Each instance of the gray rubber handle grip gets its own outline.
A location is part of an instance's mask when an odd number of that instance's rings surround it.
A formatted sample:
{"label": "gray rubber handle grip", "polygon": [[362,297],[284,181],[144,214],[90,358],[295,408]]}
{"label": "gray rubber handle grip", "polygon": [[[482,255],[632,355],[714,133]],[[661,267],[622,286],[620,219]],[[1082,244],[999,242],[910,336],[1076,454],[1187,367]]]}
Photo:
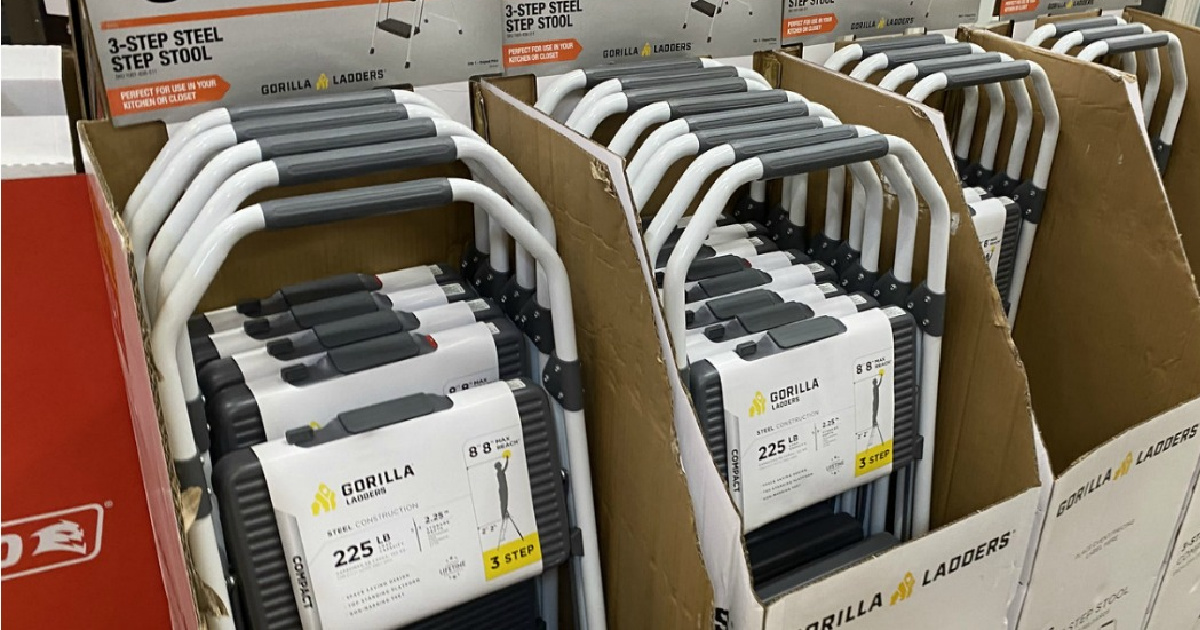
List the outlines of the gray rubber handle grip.
{"label": "gray rubber handle grip", "polygon": [[857,138],[858,130],[853,126],[844,125],[804,131],[792,132],[769,137],[762,137],[730,141],[728,145],[734,150],[736,162],[750,158],[792,149]]}
{"label": "gray rubber handle grip", "polygon": [[654,103],[674,98],[694,96],[724,94],[748,91],[746,80],[738,77],[725,78],[665,85],[660,87],[645,88],[624,92],[628,103],[627,112],[632,112]]}
{"label": "gray rubber handle grip", "polygon": [[878,159],[889,154],[889,143],[886,136],[877,135],[836,141],[769,154],[758,157],[763,167],[763,179],[783,177],[866,161]]}
{"label": "gray rubber handle grip", "polygon": [[1065,20],[1053,23],[1054,31],[1054,37],[1058,37],[1076,31],[1118,25],[1116,17],[1102,17],[1085,18],[1072,20]]}
{"label": "gray rubber handle grip", "polygon": [[1028,61],[1018,60],[1020,61],[1009,61],[970,68],[960,68],[943,71],[947,81],[946,89],[952,89],[1026,78],[1031,72],[1031,67]]}
{"label": "gray rubber handle grip", "polygon": [[[800,101],[794,101],[773,105],[689,116],[683,117],[692,131],[735,124],[741,124],[788,118],[795,118],[808,116],[810,111],[807,103]],[[765,93],[766,92],[749,92],[745,95]]]}
{"label": "gray rubber handle grip", "polygon": [[395,103],[395,97],[390,90],[373,90],[369,91],[333,94],[301,98],[281,100],[272,102],[228,107],[227,110],[231,121],[267,116],[276,116],[343,108]]}
{"label": "gray rubber handle grip", "polygon": [[419,118],[413,119],[357,125],[261,138],[257,142],[264,160],[287,156],[378,144],[437,137],[437,127],[432,119]]}
{"label": "gray rubber handle grip", "polygon": [[822,122],[819,118],[807,117],[795,119],[785,119],[710,129],[694,132],[700,147],[698,152],[702,153],[719,146],[724,145],[736,140],[774,136],[791,132],[799,132],[822,128]]}
{"label": "gray rubber handle grip", "polygon": [[325,348],[335,348],[382,336],[406,331],[404,315],[412,316],[408,313],[402,314],[391,310],[364,314],[336,321],[316,325],[311,328],[312,332]]}
{"label": "gray rubber handle grip", "polygon": [[393,214],[445,205],[454,202],[453,190],[449,178],[434,178],[401,183],[328,192],[263,202],[260,206],[266,229],[278,229],[321,224],[352,219]]}
{"label": "gray rubber handle grip", "polygon": [[1000,62],[1002,58],[1000,53],[988,52],[990,53],[977,53],[940,59],[933,59],[921,60],[912,62],[917,72],[917,78],[923,78],[935,73],[953,69]]}
{"label": "gray rubber handle grip", "polygon": [[703,67],[701,60],[696,58],[689,58],[685,59],[676,59],[632,62],[584,69],[582,71],[588,88],[593,87],[597,84],[615,78],[676,69],[681,70]]}
{"label": "gray rubber handle grip", "polygon": [[1105,40],[1108,45],[1110,54],[1116,54],[1146,50],[1167,46],[1169,42],[1169,38],[1168,34],[1159,32],[1125,37],[1119,37]]}
{"label": "gray rubber handle grip", "polygon": [[733,66],[717,66],[719,67],[689,69],[681,71],[654,73],[624,77],[618,79],[621,85],[621,91],[654,87],[661,85],[686,82],[738,76],[738,69]]}
{"label": "gray rubber handle grip", "polygon": [[906,63],[922,60],[971,54],[972,50],[971,43],[955,43],[932,46],[927,46],[898,50],[887,53],[887,69],[893,69]]}
{"label": "gray rubber handle grip", "polygon": [[945,43],[945,39],[942,35],[926,34],[927,35],[906,36],[883,39],[879,41],[858,43],[865,57],[878,53],[907,48]]}
{"label": "gray rubber handle grip", "polygon": [[420,393],[339,414],[336,419],[348,434],[357,434],[364,433],[449,409],[454,405],[448,396],[424,393]]}
{"label": "gray rubber handle grip", "polygon": [[735,108],[747,108],[784,103],[787,103],[788,96],[786,92],[781,90],[767,90],[761,91],[704,96],[676,98],[667,101],[670,112],[670,117],[674,119],[687,116],[726,111]]}
{"label": "gray rubber handle grip", "polygon": [[328,350],[326,354],[329,363],[341,374],[351,374],[408,359],[421,353],[422,345],[428,344],[424,337],[410,333],[400,333],[367,340]]}
{"label": "gray rubber handle grip", "polygon": [[329,110],[263,118],[255,118],[234,122],[231,126],[239,143],[263,137],[321,129],[340,127],[357,124],[403,120],[407,118],[407,112],[401,104],[390,104]]}
{"label": "gray rubber handle grip", "polygon": [[1086,45],[1097,41],[1114,38],[1145,34],[1145,28],[1141,25],[1123,25],[1089,29],[1082,29],[1078,32],[1078,36],[1082,37],[1082,41],[1080,45]]}
{"label": "gray rubber handle grip", "polygon": [[286,186],[356,176],[386,170],[451,163],[457,159],[457,149],[453,137],[439,137],[410,141],[389,143],[363,147],[353,147],[300,155],[285,156],[272,160],[279,172],[279,185]]}

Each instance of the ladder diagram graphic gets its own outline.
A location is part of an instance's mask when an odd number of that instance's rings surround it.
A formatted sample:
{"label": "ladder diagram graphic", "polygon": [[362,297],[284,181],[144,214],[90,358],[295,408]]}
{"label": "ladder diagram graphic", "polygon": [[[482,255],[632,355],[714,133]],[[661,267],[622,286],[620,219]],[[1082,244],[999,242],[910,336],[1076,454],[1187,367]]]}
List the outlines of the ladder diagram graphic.
{"label": "ladder diagram graphic", "polygon": [[[706,42],[712,43],[717,15],[721,14],[724,8],[730,4],[730,0],[693,0],[688,4],[682,29],[687,29],[689,21],[692,17],[692,11],[698,12],[709,18],[709,27]],[[753,16],[753,6],[746,0],[733,0],[746,8],[748,16]]]}
{"label": "ladder diagram graphic", "polygon": [[[406,40],[405,59],[404,68],[410,68],[412,64],[411,60],[413,41],[422,31],[422,24],[428,25],[431,19],[443,20],[454,25],[459,35],[464,33],[461,23],[458,18],[456,6],[453,0],[443,0],[449,5],[451,13],[450,17],[431,11],[425,11],[425,0],[377,0],[374,26],[371,39],[370,54],[374,54],[376,49],[376,36],[380,30],[400,38]],[[394,1],[414,5],[411,23],[390,16],[390,9]],[[383,12],[383,19],[380,19],[381,8]],[[384,4],[388,6],[383,10]]]}

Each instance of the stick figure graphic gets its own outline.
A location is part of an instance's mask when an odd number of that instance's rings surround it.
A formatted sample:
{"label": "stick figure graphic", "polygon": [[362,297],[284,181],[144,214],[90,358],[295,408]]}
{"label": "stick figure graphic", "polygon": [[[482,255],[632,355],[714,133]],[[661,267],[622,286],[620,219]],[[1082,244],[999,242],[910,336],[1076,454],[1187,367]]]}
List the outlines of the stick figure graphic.
{"label": "stick figure graphic", "polygon": [[507,525],[511,522],[519,537],[523,540],[524,536],[509,512],[509,490],[508,486],[507,473],[511,452],[506,449],[503,454],[503,463],[499,462],[494,463],[497,476],[501,516],[502,521],[499,536],[499,544],[503,544],[505,537]]}
{"label": "stick figure graphic", "polygon": [[883,371],[880,369],[880,377],[872,378],[873,394],[873,405],[872,428],[877,434],[882,445],[883,437],[878,421],[878,417],[880,402],[880,387],[882,380]]}

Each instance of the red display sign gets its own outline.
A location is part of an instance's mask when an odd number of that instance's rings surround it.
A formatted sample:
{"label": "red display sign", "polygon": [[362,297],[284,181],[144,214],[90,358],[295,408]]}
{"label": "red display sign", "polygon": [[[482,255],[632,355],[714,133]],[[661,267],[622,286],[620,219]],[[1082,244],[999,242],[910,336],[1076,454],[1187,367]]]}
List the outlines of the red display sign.
{"label": "red display sign", "polygon": [[85,177],[3,181],[2,230],[3,367],[2,488],[0,498],[0,588],[4,602],[0,622],[6,628],[169,628],[188,614],[169,606],[130,410],[91,207]]}

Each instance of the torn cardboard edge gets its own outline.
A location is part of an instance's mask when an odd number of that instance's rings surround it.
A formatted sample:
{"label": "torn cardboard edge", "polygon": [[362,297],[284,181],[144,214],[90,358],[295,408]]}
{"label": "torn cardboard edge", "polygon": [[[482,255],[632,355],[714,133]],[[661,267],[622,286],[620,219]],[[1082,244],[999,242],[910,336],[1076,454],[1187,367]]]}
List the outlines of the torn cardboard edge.
{"label": "torn cardboard edge", "polygon": [[[1017,553],[1023,553],[1032,528],[1040,490],[1027,391],[996,295],[972,229],[960,229],[955,237],[964,260],[973,261],[963,282],[974,282],[993,299],[964,300],[974,317],[960,317],[958,326],[973,326],[991,350],[982,354],[977,343],[961,354],[970,357],[970,364],[1003,371],[1014,389],[987,401],[975,393],[960,393],[957,407],[966,413],[947,412],[948,404],[938,411],[945,426],[978,411],[989,417],[1003,416],[1008,419],[991,424],[1003,426],[1006,457],[997,457],[994,446],[980,449],[982,458],[996,460],[996,470],[973,475],[991,489],[984,499],[961,501],[955,513],[954,523],[940,528],[930,535],[820,581],[763,608],[750,587],[738,516],[703,442],[691,404],[673,370],[667,369],[675,404],[674,429],[688,479],[692,508],[720,614],[736,627],[774,627],[816,614],[812,604],[823,599],[818,593],[841,599],[856,589],[891,581],[896,566],[921,564],[944,541],[978,536],[1001,526]],[[536,162],[529,155],[531,146],[567,142],[591,149],[595,146],[528,106],[533,97],[529,78],[509,77],[490,81],[478,91],[486,112],[474,118],[485,121],[493,143],[522,169],[543,195],[566,176],[558,168],[566,161]],[[1020,559],[1010,562],[1011,578],[999,580],[1000,590],[974,595],[986,599],[998,628],[1002,627],[1017,580]],[[660,354],[652,359],[658,364],[671,355],[654,292],[643,270],[643,299],[654,305]],[[593,216],[625,215],[630,231],[634,224],[632,208],[627,202],[618,207],[610,201],[588,211]],[[926,121],[922,129],[934,154],[946,155],[944,142]],[[899,115],[919,118],[909,104],[887,95]],[[616,241],[633,243],[640,260],[643,256],[637,234],[631,231]],[[931,610],[908,607],[914,619],[933,619]],[[944,166],[955,191],[958,185],[947,158]],[[512,129],[530,122],[537,124],[536,133]],[[815,100],[835,105],[845,99],[815,96]],[[956,213],[966,215],[965,205],[959,193]],[[963,457],[961,464],[968,467],[980,457]],[[942,483],[936,492],[944,494],[949,483]],[[955,491],[967,493],[978,489],[962,487]],[[999,478],[1011,492],[1000,490]],[[678,515],[673,518],[691,520],[691,515]],[[580,214],[586,211],[572,207],[569,212]],[[978,409],[990,405],[1003,411]],[[943,384],[942,397],[951,397]],[[660,521],[669,518],[660,510]],[[1024,523],[1009,532],[1013,523]],[[955,371],[943,366],[943,374]],[[864,87],[852,83],[854,91]]]}

